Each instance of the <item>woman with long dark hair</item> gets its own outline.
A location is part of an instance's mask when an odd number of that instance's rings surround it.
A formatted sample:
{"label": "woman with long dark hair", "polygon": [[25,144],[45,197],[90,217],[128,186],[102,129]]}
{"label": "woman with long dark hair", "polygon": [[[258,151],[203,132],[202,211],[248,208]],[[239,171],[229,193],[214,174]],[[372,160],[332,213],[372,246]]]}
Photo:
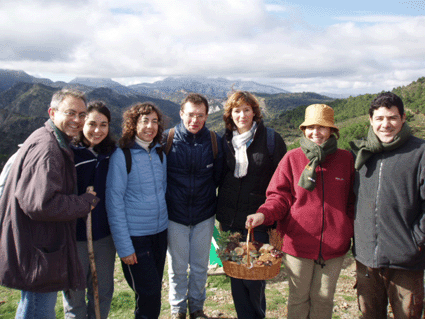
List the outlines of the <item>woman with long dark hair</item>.
{"label": "woman with long dark hair", "polygon": [[[71,147],[73,151],[77,176],[78,194],[84,194],[88,186],[93,186],[96,193],[100,200],[98,204],[92,211],[92,227],[95,261],[97,268],[99,291],[99,299],[101,318],[107,318],[110,309],[114,288],[113,276],[116,251],[109,227],[105,205],[105,188],[110,156],[116,148],[115,142],[111,136],[109,130],[111,119],[110,111],[102,101],[89,102],[87,110],[87,115],[83,129],[80,133]],[[83,266],[87,283],[87,290],[70,290],[64,292],[64,310],[66,318],[95,318],[92,276],[89,261],[86,232],[86,220],[81,218],[77,220],[77,245],[79,258]]]}

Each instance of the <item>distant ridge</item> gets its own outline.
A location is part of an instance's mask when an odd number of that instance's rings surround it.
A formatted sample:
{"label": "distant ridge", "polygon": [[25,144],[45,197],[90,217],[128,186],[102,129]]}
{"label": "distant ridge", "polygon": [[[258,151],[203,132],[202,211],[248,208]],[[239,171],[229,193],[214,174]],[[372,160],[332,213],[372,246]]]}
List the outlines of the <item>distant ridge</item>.
{"label": "distant ridge", "polygon": [[326,92],[322,92],[318,93],[318,94],[329,97],[335,99],[343,99],[347,98],[351,96],[356,96],[358,95],[344,94],[338,94]]}
{"label": "distant ridge", "polygon": [[46,85],[50,85],[53,83],[50,79],[37,78],[29,75],[25,72],[20,70],[16,70],[0,69],[0,91],[3,91],[8,89],[14,85],[15,84],[20,82],[29,83],[38,83]]}
{"label": "distant ridge", "polygon": [[77,77],[69,82],[69,84],[80,84],[91,87],[96,88],[109,88],[117,92],[118,93],[126,95],[131,94],[135,95],[133,94],[137,93],[133,90],[109,78],[104,78],[84,77]]}
{"label": "distant ridge", "polygon": [[228,80],[224,78],[210,78],[202,76],[193,76],[169,77],[161,81],[157,81],[153,83],[143,83],[129,86],[125,86],[109,78],[83,77],[78,77],[72,80],[68,83],[60,81],[54,82],[49,79],[36,78],[20,70],[14,70],[0,69],[0,92],[7,90],[17,83],[21,82],[25,83],[42,84],[57,88],[68,87],[76,88],[87,91],[93,88],[109,88],[122,95],[141,95],[150,96],[155,98],[168,99],[174,95],[184,92],[188,93],[193,92],[204,94],[210,99],[226,99],[233,90],[242,90],[257,93],[271,94],[290,93],[283,89],[268,85],[261,84],[253,81],[233,80]]}
{"label": "distant ridge", "polygon": [[225,99],[232,90],[241,90],[260,93],[276,94],[281,93],[290,93],[287,91],[282,89],[267,85],[260,84],[252,81],[245,81],[237,80],[233,81],[222,78],[210,78],[198,76],[194,76],[192,77],[169,77],[161,81],[157,81],[153,83],[143,83],[129,86],[129,88],[144,94],[156,92],[162,92],[169,94],[183,90],[190,92],[196,92],[217,98],[221,98]]}

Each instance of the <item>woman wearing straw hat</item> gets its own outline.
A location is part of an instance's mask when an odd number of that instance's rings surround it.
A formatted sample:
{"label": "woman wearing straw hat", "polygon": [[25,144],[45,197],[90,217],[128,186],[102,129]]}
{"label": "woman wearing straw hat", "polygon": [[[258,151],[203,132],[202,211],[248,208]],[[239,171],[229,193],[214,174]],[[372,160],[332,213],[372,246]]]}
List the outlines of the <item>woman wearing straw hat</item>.
{"label": "woman wearing straw hat", "polygon": [[284,255],[283,260],[289,279],[288,318],[332,318],[334,292],[345,254],[349,250],[353,233],[354,197],[353,189],[354,173],[354,159],[348,151],[337,149],[338,128],[334,125],[334,113],[331,107],[323,104],[313,104],[306,108],[305,121],[299,126],[303,133],[301,140],[301,147],[290,151],[284,156],[271,180],[266,193],[268,200],[256,211],[258,212],[247,217],[246,226],[269,225],[277,221],[277,228],[280,233],[285,235],[282,248]]}

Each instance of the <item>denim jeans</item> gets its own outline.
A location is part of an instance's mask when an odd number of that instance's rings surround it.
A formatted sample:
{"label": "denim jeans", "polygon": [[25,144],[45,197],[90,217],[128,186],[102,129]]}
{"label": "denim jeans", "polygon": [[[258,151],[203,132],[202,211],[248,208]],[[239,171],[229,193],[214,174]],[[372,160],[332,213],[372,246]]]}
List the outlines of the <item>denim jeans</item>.
{"label": "denim jeans", "polygon": [[44,293],[38,293],[25,291],[21,291],[21,299],[18,306],[15,319],[56,319],[55,308],[58,292]]}
{"label": "denim jeans", "polygon": [[132,237],[131,238],[136,254],[138,263],[133,265],[127,265],[122,262],[122,267],[126,281],[135,293],[136,307],[134,314],[136,319],[155,319],[159,317],[161,308],[161,297],[162,281],[165,263],[167,247],[167,230],[160,233],[152,235]]}
{"label": "denim jeans", "polygon": [[[188,226],[174,222],[169,221],[168,236],[168,260],[169,266],[168,270],[169,274],[169,300],[172,313],[187,313],[187,302],[189,302],[189,307],[190,313],[203,309],[204,304],[206,297],[206,291],[205,287],[206,283],[212,237],[214,228],[215,216],[193,226]],[[188,266],[189,268],[189,277],[188,274]]]}
{"label": "denim jeans", "polygon": [[[101,319],[108,318],[111,303],[114,290],[114,267],[116,251],[111,234],[107,237],[94,241],[93,244],[98,283],[99,299]],[[90,268],[88,250],[86,241],[77,241],[78,256],[83,266],[85,276],[87,283],[87,305],[85,300],[86,294],[86,290],[71,290],[63,292],[64,318],[68,319],[73,318],[95,318],[94,302],[92,276]]]}

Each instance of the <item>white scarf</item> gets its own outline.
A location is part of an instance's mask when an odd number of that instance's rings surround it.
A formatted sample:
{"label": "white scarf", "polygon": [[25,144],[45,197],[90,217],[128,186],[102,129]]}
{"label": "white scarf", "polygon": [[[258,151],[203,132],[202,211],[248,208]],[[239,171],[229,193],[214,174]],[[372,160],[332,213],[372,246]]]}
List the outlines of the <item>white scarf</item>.
{"label": "white scarf", "polygon": [[152,142],[153,141],[148,142],[144,141],[141,139],[136,135],[135,138],[135,142],[140,146],[145,149],[149,154],[149,147]]}
{"label": "white scarf", "polygon": [[235,129],[233,132],[232,144],[234,148],[235,152],[235,161],[236,159],[234,175],[237,179],[246,176],[248,168],[248,162],[247,151],[246,153],[247,148],[246,144],[252,139],[255,133],[258,124],[254,121],[252,126],[250,130],[244,133],[240,134]]}

